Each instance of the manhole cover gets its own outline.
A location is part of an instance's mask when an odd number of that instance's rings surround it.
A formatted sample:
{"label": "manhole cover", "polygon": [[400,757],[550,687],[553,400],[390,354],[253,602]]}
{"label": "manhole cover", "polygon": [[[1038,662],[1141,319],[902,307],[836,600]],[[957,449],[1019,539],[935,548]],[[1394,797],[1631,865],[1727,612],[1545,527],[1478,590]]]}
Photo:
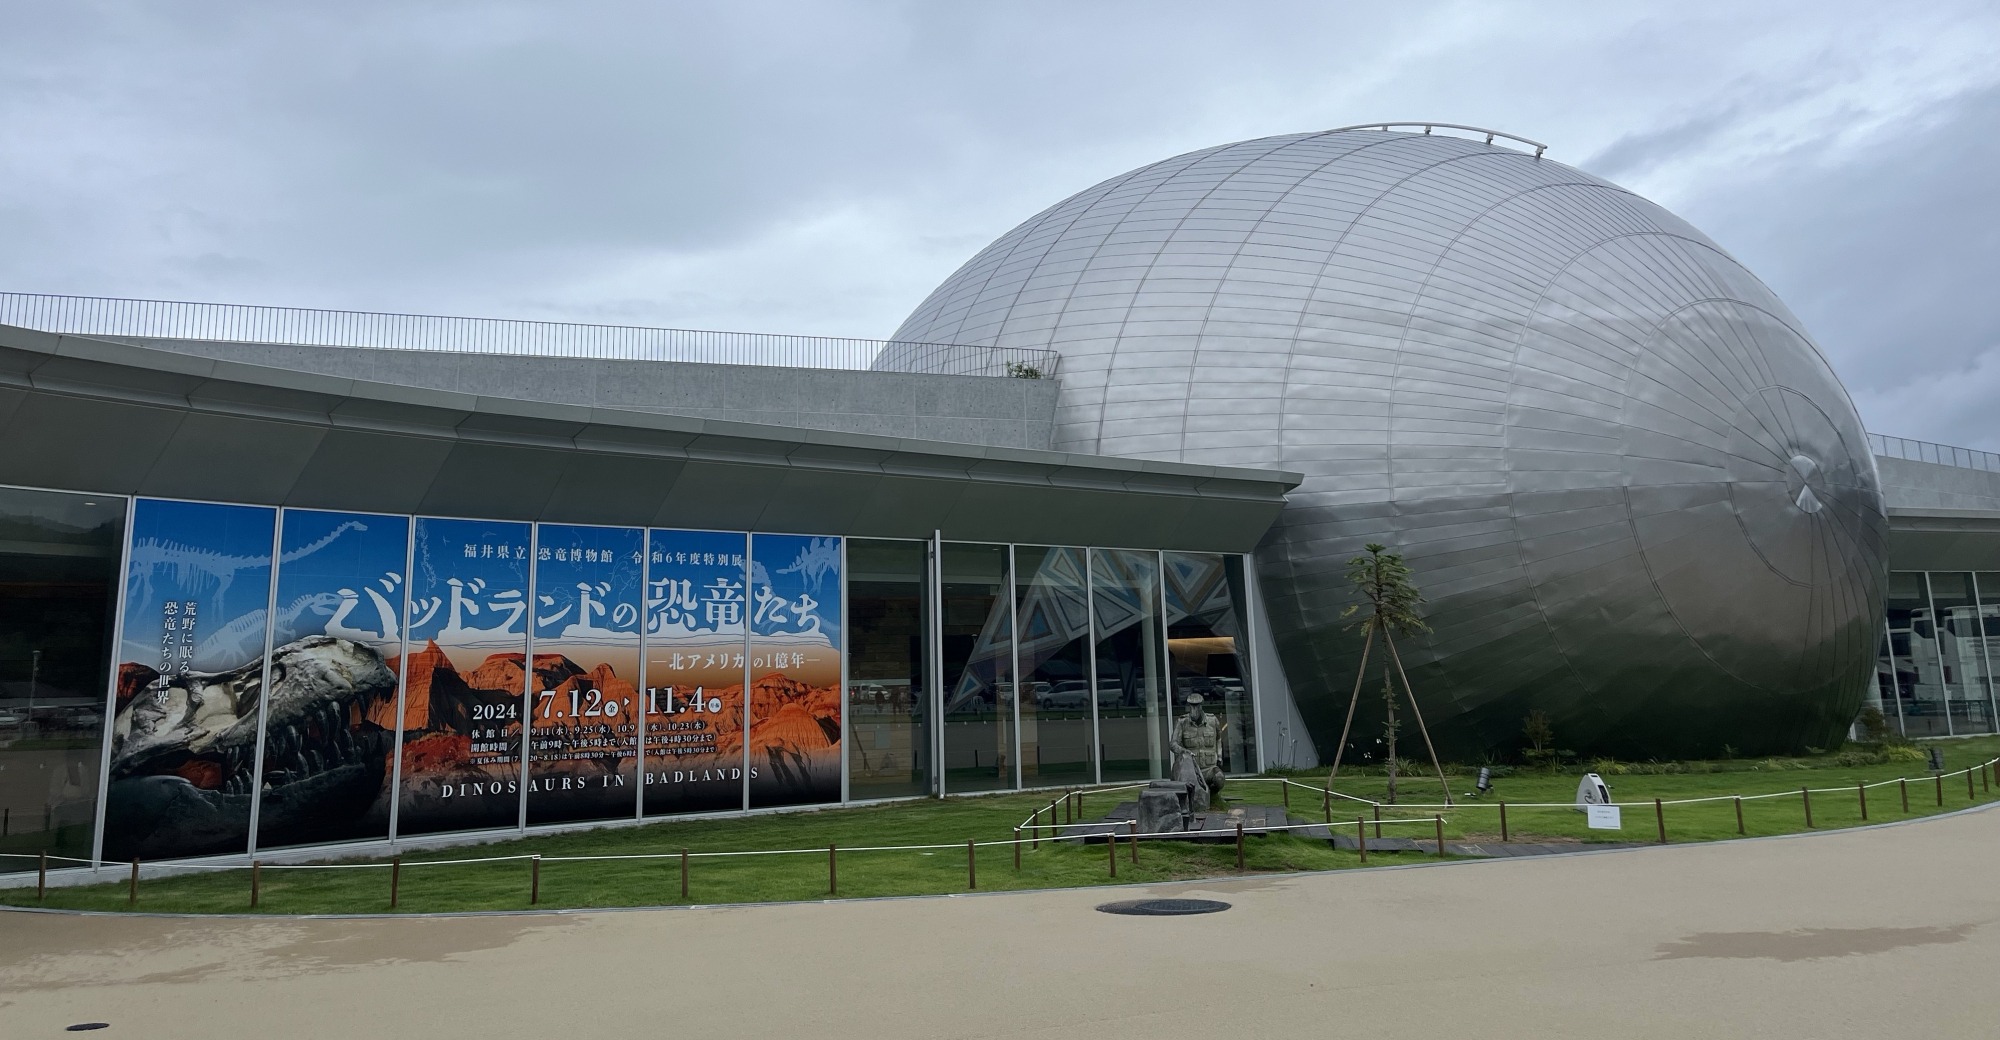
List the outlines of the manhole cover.
{"label": "manhole cover", "polygon": [[1098,911],[1112,914],[1142,916],[1178,916],[1214,913],[1229,909],[1231,904],[1222,901],[1199,899],[1149,899],[1112,902],[1095,907]]}

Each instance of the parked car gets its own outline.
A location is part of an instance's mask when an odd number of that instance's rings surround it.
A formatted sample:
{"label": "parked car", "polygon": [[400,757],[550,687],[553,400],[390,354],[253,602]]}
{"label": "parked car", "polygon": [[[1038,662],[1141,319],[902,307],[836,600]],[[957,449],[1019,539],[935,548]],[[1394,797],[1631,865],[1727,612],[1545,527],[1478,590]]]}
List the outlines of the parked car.
{"label": "parked car", "polygon": [[1037,706],[1045,710],[1056,711],[1086,711],[1090,702],[1089,684],[1082,680],[1064,680],[1037,694]]}
{"label": "parked car", "polygon": [[9,709],[0,709],[0,728],[17,728],[22,726],[28,721],[25,713]]}

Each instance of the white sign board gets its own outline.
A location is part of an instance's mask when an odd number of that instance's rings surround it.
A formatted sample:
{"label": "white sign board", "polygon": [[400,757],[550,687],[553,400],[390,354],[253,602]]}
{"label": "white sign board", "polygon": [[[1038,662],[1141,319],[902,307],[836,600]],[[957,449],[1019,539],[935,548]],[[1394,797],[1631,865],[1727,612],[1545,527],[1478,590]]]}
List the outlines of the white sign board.
{"label": "white sign board", "polygon": [[1620,806],[1592,804],[1585,807],[1588,828],[1617,830],[1622,829]]}

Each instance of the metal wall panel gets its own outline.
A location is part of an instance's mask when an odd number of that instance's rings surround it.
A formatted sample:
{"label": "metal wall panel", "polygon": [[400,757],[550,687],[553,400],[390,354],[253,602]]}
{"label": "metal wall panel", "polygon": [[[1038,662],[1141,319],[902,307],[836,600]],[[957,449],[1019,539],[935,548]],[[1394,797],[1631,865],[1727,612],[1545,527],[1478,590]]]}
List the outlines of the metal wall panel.
{"label": "metal wall panel", "polygon": [[[1308,475],[1258,552],[1261,584],[1292,687],[1326,757],[1344,709],[1359,639],[1341,630],[1344,560],[1372,540],[1406,552],[1429,595],[1435,634],[1408,652],[1438,740],[1455,755],[1515,749],[1528,710],[1550,710],[1565,748],[1655,755],[1826,746],[1850,723],[1868,682],[1882,595],[1887,533],[1875,465],[1848,394],[1796,319],[1751,273],[1684,221],[1621,188],[1536,155],[1444,135],[1351,130],[1250,140],[1174,157],[1089,188],[1006,233],[937,289],[896,332],[896,339],[1048,347],[1064,354],[1057,449],[1216,465],[1280,467]],[[878,367],[921,370],[922,360],[889,352]]]}

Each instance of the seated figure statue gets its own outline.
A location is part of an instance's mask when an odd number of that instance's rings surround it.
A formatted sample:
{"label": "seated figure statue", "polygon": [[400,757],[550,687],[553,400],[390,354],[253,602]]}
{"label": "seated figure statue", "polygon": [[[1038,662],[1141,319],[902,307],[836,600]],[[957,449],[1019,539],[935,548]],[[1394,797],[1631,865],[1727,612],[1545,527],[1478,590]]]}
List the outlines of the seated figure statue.
{"label": "seated figure statue", "polygon": [[1223,725],[1219,717],[1205,713],[1201,694],[1190,694],[1186,699],[1187,711],[1171,728],[1169,743],[1173,756],[1173,778],[1189,783],[1195,812],[1203,812],[1219,799],[1224,780],[1221,764],[1221,736]]}

